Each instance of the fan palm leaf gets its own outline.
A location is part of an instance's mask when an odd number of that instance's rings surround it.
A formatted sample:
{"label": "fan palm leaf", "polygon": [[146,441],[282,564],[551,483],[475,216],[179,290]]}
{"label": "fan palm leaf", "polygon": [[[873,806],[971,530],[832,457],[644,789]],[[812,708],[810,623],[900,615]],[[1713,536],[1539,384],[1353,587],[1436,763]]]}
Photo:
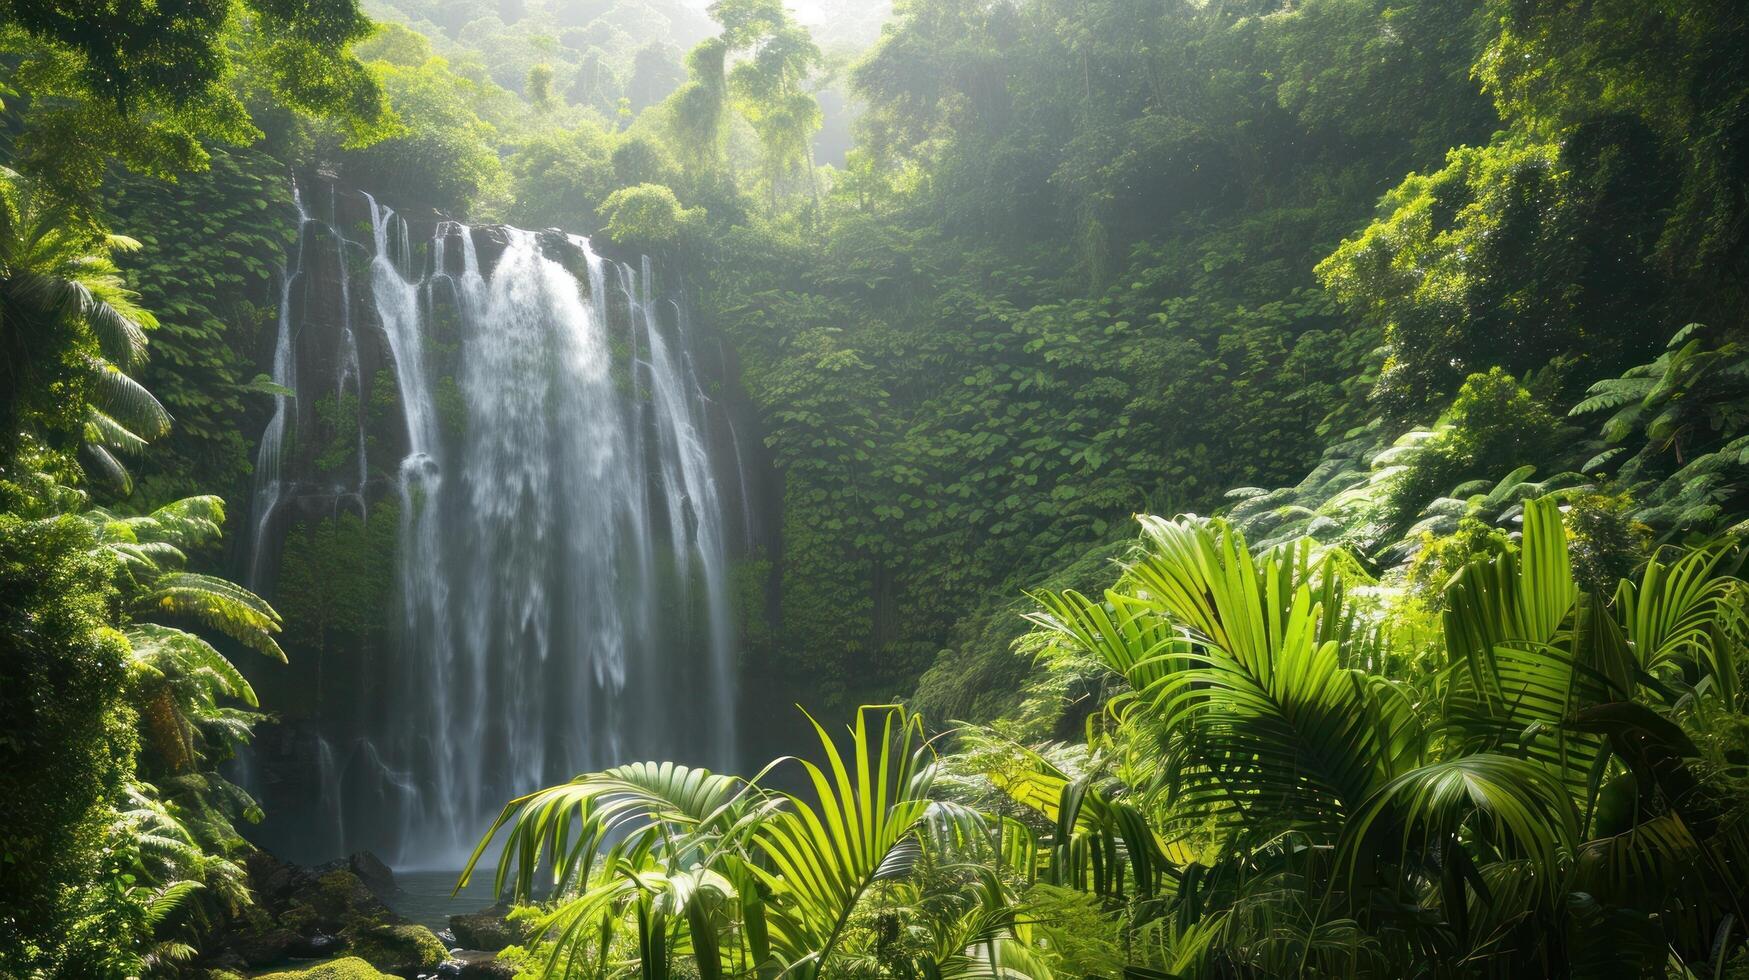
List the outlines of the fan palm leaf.
{"label": "fan palm leaf", "polygon": [[[465,888],[491,842],[507,828],[494,883],[495,892],[526,900],[534,896],[534,877],[543,862],[549,867],[557,903],[534,925],[537,933],[553,937],[554,944],[543,968],[543,977],[569,970],[594,946],[599,969],[613,935],[628,911],[636,916],[640,940],[640,969],[646,977],[665,978],[670,956],[691,949],[703,977],[720,976],[718,933],[728,925],[720,908],[741,898],[735,878],[746,879],[735,842],[749,808],[761,798],[751,782],[670,763],[640,763],[580,776],[564,785],[544,789],[510,802],[474,850],[455,888]],[[670,923],[689,923],[684,933],[669,941]],[[756,895],[747,903],[757,916]]]}
{"label": "fan palm leaf", "polygon": [[1517,880],[1534,883],[1540,907],[1551,908],[1580,835],[1580,816],[1558,772],[1533,759],[1480,752],[1412,769],[1383,786],[1356,811],[1337,844],[1337,864],[1351,893],[1361,889],[1362,869],[1380,866],[1437,868],[1445,915],[1466,941],[1469,933],[1469,888],[1492,905],[1493,901],[1471,853],[1476,849],[1496,860],[1517,861]]}

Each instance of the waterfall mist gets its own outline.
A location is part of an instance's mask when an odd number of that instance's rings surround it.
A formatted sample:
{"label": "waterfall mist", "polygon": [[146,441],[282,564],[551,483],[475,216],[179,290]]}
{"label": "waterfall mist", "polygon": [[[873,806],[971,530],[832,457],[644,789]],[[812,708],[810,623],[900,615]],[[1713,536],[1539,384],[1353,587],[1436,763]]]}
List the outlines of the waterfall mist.
{"label": "waterfall mist", "polygon": [[[738,434],[700,378],[684,304],[661,292],[653,264],[610,261],[580,237],[435,220],[421,237],[394,211],[363,195],[367,225],[313,217],[300,197],[300,236],[287,264],[273,356],[273,378],[297,396],[279,396],[260,445],[248,567],[253,583],[273,594],[272,570],[293,500],[398,523],[384,648],[348,668],[346,690],[320,690],[297,735],[280,740],[281,768],[310,770],[284,780],[315,792],[281,792],[308,813],[277,818],[269,844],[310,860],[370,848],[400,866],[457,867],[508,798],[591,769],[657,757],[724,769],[735,761],[735,626],[728,554],[752,536]],[[358,405],[356,461],[341,480],[299,479],[297,429],[310,400],[329,390],[338,405]],[[398,431],[377,433],[377,488],[369,487],[365,409],[372,333],[397,406]],[[383,442],[397,445],[398,464],[384,457]]]}

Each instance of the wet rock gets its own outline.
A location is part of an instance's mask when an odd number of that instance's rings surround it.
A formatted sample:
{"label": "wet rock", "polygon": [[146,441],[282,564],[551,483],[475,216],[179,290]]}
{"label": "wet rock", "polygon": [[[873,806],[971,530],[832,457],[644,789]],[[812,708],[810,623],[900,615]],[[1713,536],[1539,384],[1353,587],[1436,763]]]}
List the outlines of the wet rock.
{"label": "wet rock", "polygon": [[209,965],[234,964],[257,969],[279,966],[292,959],[318,959],[347,953],[370,962],[375,970],[410,976],[433,969],[448,955],[429,930],[407,924],[386,906],[364,876],[377,882],[377,888],[393,888],[393,875],[372,856],[359,855],[318,868],[306,868],[283,862],[257,851],[243,858],[256,903],[228,922],[210,949]]}
{"label": "wet rock", "polygon": [[340,953],[346,944],[337,936],[318,932],[307,936],[300,936],[298,941],[288,951],[289,956],[302,959],[321,959],[334,956]]}
{"label": "wet rock", "polygon": [[378,921],[392,918],[392,914],[376,895],[351,871],[329,871],[289,895],[283,903],[276,907],[282,923],[303,933],[338,933],[359,920]]}
{"label": "wet rock", "polygon": [[477,260],[482,274],[489,278],[493,269],[509,245],[509,235],[505,226],[499,225],[484,225],[472,227]]}
{"label": "wet rock", "polygon": [[514,980],[517,973],[517,967],[493,954],[479,951],[460,951],[438,968],[437,976],[446,980]]}
{"label": "wet rock", "polygon": [[368,888],[380,898],[398,894],[399,888],[395,881],[393,871],[371,852],[366,851],[353,854],[347,859],[350,870],[359,877]]}
{"label": "wet rock", "polygon": [[[320,933],[334,934],[353,921],[361,918],[378,919],[392,915],[373,889],[351,868],[350,861],[336,862],[314,869],[288,864],[262,852],[253,852],[244,861],[258,907],[288,927],[307,935]],[[392,873],[387,880],[392,883]]]}
{"label": "wet rock", "polygon": [[449,958],[449,953],[430,930],[423,926],[404,922],[382,921],[377,923],[361,922],[349,927],[343,934],[351,953],[367,961],[377,969],[403,977],[412,977],[433,971]]}
{"label": "wet rock", "polygon": [[495,953],[521,940],[522,930],[519,924],[510,922],[508,918],[510,906],[500,903],[489,908],[470,913],[452,915],[449,919],[450,931],[454,934],[457,944],[466,949]]}
{"label": "wet rock", "polygon": [[396,980],[392,976],[381,972],[362,959],[355,957],[347,957],[308,967],[280,972],[258,977],[257,980]]}
{"label": "wet rock", "polygon": [[439,939],[445,946],[453,951],[461,946],[453,931],[449,929],[442,929],[435,933]]}

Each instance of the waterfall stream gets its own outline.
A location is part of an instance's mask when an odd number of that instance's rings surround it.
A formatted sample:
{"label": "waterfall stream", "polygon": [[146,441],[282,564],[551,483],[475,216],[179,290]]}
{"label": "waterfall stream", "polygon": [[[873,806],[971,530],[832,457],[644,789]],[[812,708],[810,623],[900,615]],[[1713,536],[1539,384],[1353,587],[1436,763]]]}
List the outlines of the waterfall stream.
{"label": "waterfall stream", "polygon": [[[290,398],[283,392],[274,394],[274,411],[258,445],[252,511],[254,518],[251,530],[250,559],[247,582],[258,589],[267,578],[263,564],[271,552],[266,545],[266,538],[284,489],[281,466],[290,406]],[[297,367],[292,345],[292,292],[301,282],[304,249],[311,220],[298,189],[294,184],[293,195],[299,230],[296,244],[281,275],[280,302],[271,367],[273,381],[288,392],[297,388]]]}
{"label": "waterfall stream", "polygon": [[[738,440],[695,371],[685,307],[659,295],[651,261],[635,266],[599,257],[586,239],[439,221],[417,246],[404,219],[366,194],[370,241],[349,242],[340,223],[311,218],[300,199],[300,239],[286,269],[273,364],[274,380],[299,395],[277,397],[258,461],[250,579],[269,583],[275,518],[297,495],[295,431],[303,397],[355,397],[359,404],[355,487],[330,488],[337,495],[358,495],[358,514],[375,521],[383,507],[366,509],[365,377],[358,346],[376,326],[399,408],[398,467],[378,451],[383,498],[399,505],[392,610],[366,689],[326,693],[314,720],[320,800],[311,801],[310,853],[372,849],[401,866],[452,867],[468,853],[507,798],[590,769],[655,757],[721,768],[735,760],[735,635],[727,545],[744,525]],[[298,363],[311,322],[311,256],[324,247],[335,250],[331,288],[340,292],[331,378],[319,393]],[[369,268],[352,281],[346,271],[352,253]]]}

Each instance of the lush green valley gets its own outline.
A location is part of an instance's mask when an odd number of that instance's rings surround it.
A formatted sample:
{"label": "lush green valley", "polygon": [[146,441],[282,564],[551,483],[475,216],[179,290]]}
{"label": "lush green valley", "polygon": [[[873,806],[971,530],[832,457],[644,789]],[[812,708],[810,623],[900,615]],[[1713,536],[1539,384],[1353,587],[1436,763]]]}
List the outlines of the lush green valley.
{"label": "lush green valley", "polygon": [[[156,0],[152,3],[0,0],[0,887],[0,977],[814,977],[1737,976],[1749,971],[1749,551],[1749,12],[1732,0],[825,0]],[[405,872],[441,869],[522,906],[510,915],[422,922],[370,849]]]}

